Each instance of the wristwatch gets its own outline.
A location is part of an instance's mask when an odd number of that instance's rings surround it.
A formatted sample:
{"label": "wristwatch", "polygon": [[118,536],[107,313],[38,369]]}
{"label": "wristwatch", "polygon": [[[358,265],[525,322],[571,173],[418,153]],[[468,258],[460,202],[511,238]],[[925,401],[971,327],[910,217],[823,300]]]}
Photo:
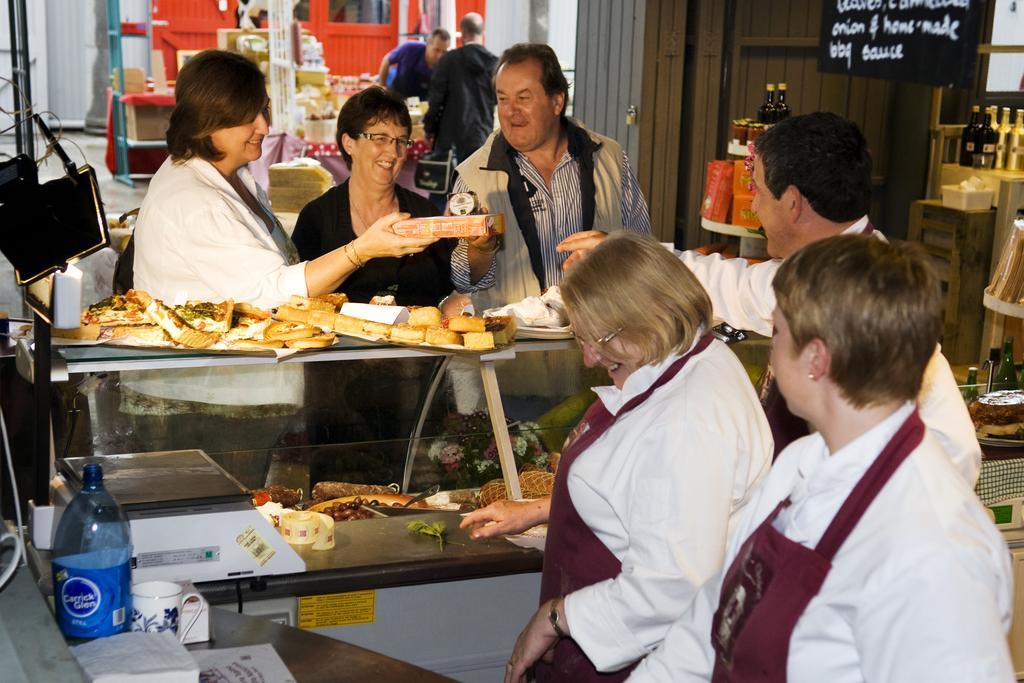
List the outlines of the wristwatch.
{"label": "wristwatch", "polygon": [[559,618],[558,607],[559,599],[555,599],[550,602],[549,621],[559,639],[567,637],[565,633],[561,628],[559,624]]}

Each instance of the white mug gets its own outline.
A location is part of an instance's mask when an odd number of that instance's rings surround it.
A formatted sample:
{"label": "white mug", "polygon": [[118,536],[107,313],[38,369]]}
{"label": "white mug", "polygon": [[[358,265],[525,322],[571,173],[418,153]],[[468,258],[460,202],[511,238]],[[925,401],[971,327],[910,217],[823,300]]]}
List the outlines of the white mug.
{"label": "white mug", "polygon": [[148,581],[132,585],[132,598],[133,604],[131,630],[139,632],[157,632],[170,631],[177,634],[180,640],[184,639],[199,617],[201,610],[197,610],[189,624],[183,628],[179,628],[179,618],[183,604],[193,599],[202,599],[198,593],[190,592],[184,595],[182,586],[174,582],[162,581]]}

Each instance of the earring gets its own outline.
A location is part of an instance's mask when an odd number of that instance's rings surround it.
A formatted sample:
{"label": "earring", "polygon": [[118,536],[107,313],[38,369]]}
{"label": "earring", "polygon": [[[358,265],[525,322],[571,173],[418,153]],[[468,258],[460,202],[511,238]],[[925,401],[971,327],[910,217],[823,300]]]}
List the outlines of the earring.
{"label": "earring", "polygon": [[807,378],[813,381],[814,381],[817,379],[815,375],[812,373],[808,373]]}

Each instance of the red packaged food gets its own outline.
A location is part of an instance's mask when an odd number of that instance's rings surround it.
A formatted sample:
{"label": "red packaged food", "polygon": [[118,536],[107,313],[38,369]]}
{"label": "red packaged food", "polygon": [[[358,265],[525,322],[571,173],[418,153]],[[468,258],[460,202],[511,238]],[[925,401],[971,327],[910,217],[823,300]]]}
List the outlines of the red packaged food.
{"label": "red packaged food", "polygon": [[706,186],[701,208],[701,215],[711,221],[722,223],[727,222],[732,191],[734,168],[733,161],[708,161]]}

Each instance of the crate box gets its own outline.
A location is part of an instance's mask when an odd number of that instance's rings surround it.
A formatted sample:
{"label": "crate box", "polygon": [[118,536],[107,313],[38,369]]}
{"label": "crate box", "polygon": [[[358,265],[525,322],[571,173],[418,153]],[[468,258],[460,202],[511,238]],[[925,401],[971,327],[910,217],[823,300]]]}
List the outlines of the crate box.
{"label": "crate box", "polygon": [[132,140],[164,140],[173,106],[135,105],[137,104],[125,103],[126,137]]}

